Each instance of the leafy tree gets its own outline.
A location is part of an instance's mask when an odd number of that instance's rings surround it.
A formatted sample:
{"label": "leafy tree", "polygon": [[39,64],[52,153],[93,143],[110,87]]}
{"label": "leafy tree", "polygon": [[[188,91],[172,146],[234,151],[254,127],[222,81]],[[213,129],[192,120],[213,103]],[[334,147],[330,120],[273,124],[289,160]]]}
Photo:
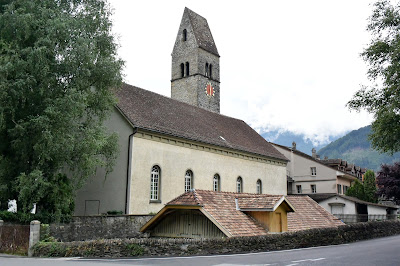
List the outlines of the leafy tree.
{"label": "leafy tree", "polygon": [[378,200],[376,195],[377,191],[375,175],[374,171],[368,169],[364,176],[364,180],[362,184],[359,180],[355,180],[351,187],[347,190],[346,195],[355,197],[361,200],[363,200],[369,202],[376,203]]}
{"label": "leafy tree", "polygon": [[357,179],[352,183],[352,184],[350,188],[349,187],[345,195],[355,197],[359,199],[363,199],[364,197],[364,188],[362,183]]}
{"label": "leafy tree", "polygon": [[377,194],[387,199],[391,199],[395,200],[400,205],[400,162],[397,162],[392,165],[385,164],[381,166],[381,170],[377,173],[377,180],[378,190]]}
{"label": "leafy tree", "polygon": [[374,10],[369,22],[368,29],[373,35],[373,39],[369,45],[362,54],[363,58],[369,65],[368,77],[380,84],[375,85],[369,88],[364,86],[358,91],[348,103],[348,108],[358,110],[365,109],[374,115],[374,120],[372,124],[372,133],[370,136],[371,143],[374,148],[382,152],[388,152],[392,154],[400,150],[400,2],[393,6],[388,0],[383,0],[374,4]]}
{"label": "leafy tree", "polygon": [[111,170],[115,160],[117,149],[117,136],[106,131],[103,123],[109,116],[115,102],[115,98],[112,89],[120,86],[123,62],[117,58],[117,46],[111,33],[110,7],[104,0],[0,0],[0,199],[3,208],[8,199],[17,199],[19,210],[28,212],[36,202],[37,210],[58,216],[72,213],[75,190],[82,186],[87,178],[95,173],[97,167],[105,167],[107,171]]}

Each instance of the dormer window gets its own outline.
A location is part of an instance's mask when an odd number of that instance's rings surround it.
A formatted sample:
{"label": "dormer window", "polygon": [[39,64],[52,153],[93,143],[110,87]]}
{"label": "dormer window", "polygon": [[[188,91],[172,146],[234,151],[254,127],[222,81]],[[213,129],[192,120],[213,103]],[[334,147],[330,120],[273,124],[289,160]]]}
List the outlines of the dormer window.
{"label": "dormer window", "polygon": [[183,41],[187,41],[187,31],[185,28],[183,31]]}

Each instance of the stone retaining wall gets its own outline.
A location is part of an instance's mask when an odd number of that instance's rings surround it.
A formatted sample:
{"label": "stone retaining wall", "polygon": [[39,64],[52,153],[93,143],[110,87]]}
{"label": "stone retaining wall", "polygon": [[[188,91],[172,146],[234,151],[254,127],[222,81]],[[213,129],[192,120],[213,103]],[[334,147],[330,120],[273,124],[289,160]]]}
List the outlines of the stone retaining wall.
{"label": "stone retaining wall", "polygon": [[279,250],[347,243],[374,238],[400,234],[400,221],[383,221],[381,222],[371,222],[348,225],[344,225],[337,228],[327,228],[306,230],[292,233],[274,234],[257,237],[247,237],[216,239],[158,239],[152,238],[130,239],[113,239],[63,243],[57,242],[40,242],[34,247],[36,256],[109,257],[150,256],[175,256],[194,255],[225,254]]}
{"label": "stone retaining wall", "polygon": [[117,216],[77,216],[73,217],[71,222],[69,223],[50,224],[49,226],[42,226],[41,239],[43,239],[50,236],[55,238],[58,241],[66,242],[77,241],[101,239],[130,238],[143,237],[143,234],[139,232],[139,229],[149,220],[154,216],[151,215],[121,215]]}

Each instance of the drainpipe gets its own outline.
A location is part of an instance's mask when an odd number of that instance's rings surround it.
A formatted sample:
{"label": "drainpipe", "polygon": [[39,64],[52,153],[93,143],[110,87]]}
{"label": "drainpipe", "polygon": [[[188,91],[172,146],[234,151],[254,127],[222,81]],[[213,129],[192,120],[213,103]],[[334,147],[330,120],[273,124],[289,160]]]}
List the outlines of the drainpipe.
{"label": "drainpipe", "polygon": [[125,214],[127,214],[129,213],[130,203],[130,196],[131,176],[131,169],[132,165],[131,164],[132,154],[133,136],[137,133],[138,129],[139,128],[135,127],[133,129],[133,133],[129,135],[128,146],[128,161],[127,166],[128,164],[127,171],[126,190],[126,195],[125,210]]}

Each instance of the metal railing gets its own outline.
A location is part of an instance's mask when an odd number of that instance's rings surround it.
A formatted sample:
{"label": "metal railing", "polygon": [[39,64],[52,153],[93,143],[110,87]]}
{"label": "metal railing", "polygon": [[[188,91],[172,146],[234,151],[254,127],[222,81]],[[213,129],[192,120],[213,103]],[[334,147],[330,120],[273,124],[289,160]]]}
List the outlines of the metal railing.
{"label": "metal railing", "polygon": [[375,221],[394,220],[398,219],[398,215],[397,214],[379,215],[357,214],[332,214],[335,216],[345,223],[347,224],[360,222]]}

